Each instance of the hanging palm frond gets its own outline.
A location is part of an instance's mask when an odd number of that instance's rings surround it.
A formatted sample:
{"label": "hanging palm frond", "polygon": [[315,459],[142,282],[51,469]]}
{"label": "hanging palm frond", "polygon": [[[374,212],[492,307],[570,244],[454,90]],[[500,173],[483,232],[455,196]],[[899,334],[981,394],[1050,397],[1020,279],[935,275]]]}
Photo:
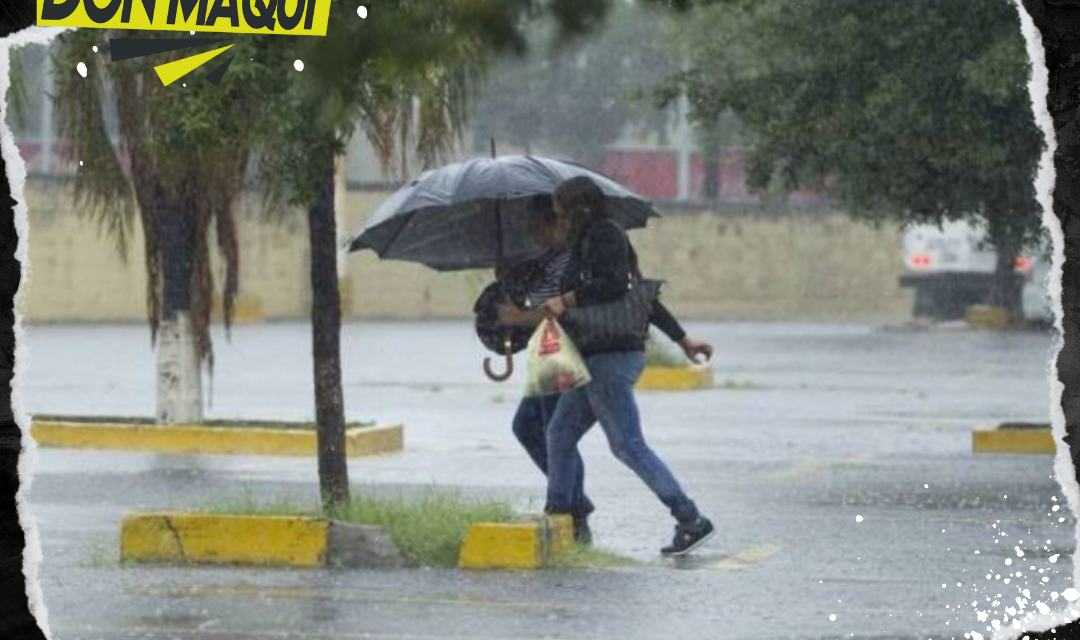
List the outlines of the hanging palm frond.
{"label": "hanging palm frond", "polygon": [[[55,78],[61,136],[72,144],[69,162],[84,161],[76,169],[77,210],[91,215],[126,257],[137,210],[144,239],[147,315],[153,341],[167,308],[178,306],[190,312],[198,358],[212,370],[213,354],[209,328],[215,299],[214,277],[211,267],[211,246],[215,243],[225,269],[220,298],[226,331],[231,328],[239,286],[239,212],[246,168],[260,130],[256,124],[268,100],[258,89],[267,69],[250,58],[241,62],[241,51],[230,68],[235,84],[218,86],[197,80],[206,73],[200,69],[191,75],[197,82],[164,86],[152,67],[190,55],[190,49],[107,64],[109,30],[79,29],[59,36],[54,50],[55,68],[64,70]],[[190,254],[191,270],[187,299],[165,305],[164,269],[165,253],[178,250]],[[177,238],[163,238],[162,217],[164,211],[178,211],[189,219],[192,231],[190,242],[175,248]],[[117,127],[111,136],[105,114],[115,110]],[[87,65],[86,78],[72,72],[79,61]],[[161,38],[181,38],[183,33],[169,32],[149,34]],[[96,45],[102,55],[86,55]]]}

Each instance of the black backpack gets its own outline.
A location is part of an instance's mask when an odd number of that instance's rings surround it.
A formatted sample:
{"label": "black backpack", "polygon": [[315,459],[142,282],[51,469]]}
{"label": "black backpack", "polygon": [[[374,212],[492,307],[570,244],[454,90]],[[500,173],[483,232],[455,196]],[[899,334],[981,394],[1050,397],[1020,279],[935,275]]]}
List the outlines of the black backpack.
{"label": "black backpack", "polygon": [[478,337],[487,349],[499,355],[507,355],[506,342],[509,341],[509,352],[513,354],[522,351],[527,345],[534,330],[526,327],[503,326],[499,321],[497,311],[499,305],[509,303],[524,307],[527,297],[528,289],[543,273],[543,260],[538,260],[498,273],[499,278],[484,289],[475,301],[473,309],[475,316],[474,326]]}

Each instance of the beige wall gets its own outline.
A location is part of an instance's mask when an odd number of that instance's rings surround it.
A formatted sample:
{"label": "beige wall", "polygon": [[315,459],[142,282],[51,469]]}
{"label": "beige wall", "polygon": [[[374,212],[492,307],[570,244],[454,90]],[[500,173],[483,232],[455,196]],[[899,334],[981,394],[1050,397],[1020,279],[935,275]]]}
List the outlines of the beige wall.
{"label": "beige wall", "polygon": [[[901,268],[899,231],[891,228],[876,230],[834,214],[810,220],[797,214],[774,216],[747,213],[677,214],[658,220],[632,236],[647,274],[668,280],[665,299],[681,318],[756,319],[896,320],[910,316],[910,295],[897,287]],[[136,231],[126,264],[119,257],[112,240],[102,238],[95,223],[73,214],[71,184],[29,181],[24,195],[29,206],[31,273],[20,307],[31,321],[139,321],[146,316],[141,238]],[[441,274],[407,263],[381,262],[367,252],[348,256],[347,312],[350,317],[447,318],[468,316],[473,299],[488,280],[486,273]],[[249,202],[241,231],[241,307],[260,309],[267,318],[306,317],[310,301],[307,266],[306,223],[301,214],[282,227],[260,222]],[[383,195],[350,191],[343,223],[350,232],[358,228]]]}

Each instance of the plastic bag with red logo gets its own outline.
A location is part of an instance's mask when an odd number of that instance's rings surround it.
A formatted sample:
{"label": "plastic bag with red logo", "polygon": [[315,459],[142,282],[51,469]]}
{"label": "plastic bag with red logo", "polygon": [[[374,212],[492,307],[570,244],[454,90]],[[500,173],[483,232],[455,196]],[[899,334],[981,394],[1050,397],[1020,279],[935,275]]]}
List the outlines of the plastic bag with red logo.
{"label": "plastic bag with red logo", "polygon": [[525,395],[531,397],[562,393],[589,383],[591,378],[584,360],[576,347],[559,324],[554,319],[545,319],[538,327],[532,336],[527,347],[528,359],[528,372],[525,390]]}

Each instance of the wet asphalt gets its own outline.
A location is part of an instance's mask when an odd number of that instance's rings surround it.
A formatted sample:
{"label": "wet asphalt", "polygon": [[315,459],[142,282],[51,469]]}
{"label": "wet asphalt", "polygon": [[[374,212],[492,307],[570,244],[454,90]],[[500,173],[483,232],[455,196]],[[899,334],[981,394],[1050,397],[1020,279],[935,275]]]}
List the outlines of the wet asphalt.
{"label": "wet asphalt", "polygon": [[[647,438],[718,528],[717,537],[690,558],[672,562],[656,553],[670,538],[672,522],[661,504],[611,456],[598,429],[584,439],[588,491],[599,508],[591,522],[598,545],[638,560],[640,565],[614,570],[469,573],[454,570],[310,571],[119,566],[115,561],[120,519],[134,509],[196,506],[244,494],[312,500],[317,493],[314,459],[176,455],[41,449],[29,498],[45,558],[39,570],[52,636],[64,639],[403,638],[408,639],[607,638],[944,639],[987,630],[1016,596],[1042,602],[1056,615],[1068,605],[1058,594],[1072,586],[1075,521],[1054,478],[1052,456],[982,456],[971,453],[971,428],[1008,421],[1046,421],[1049,410],[1048,360],[1053,341],[1049,332],[999,333],[838,325],[690,323],[691,334],[716,344],[716,388],[708,391],[638,394]],[[349,461],[354,491],[393,496],[439,487],[510,500],[525,511],[541,507],[544,481],[517,445],[508,426],[522,388],[521,374],[500,385],[486,380],[480,370],[482,348],[465,322],[383,323],[346,324],[343,339],[347,417],[405,423],[406,450],[399,454]],[[132,326],[31,326],[27,333],[31,355],[21,394],[28,411],[53,414],[153,415],[154,360],[147,328]],[[299,322],[235,327],[230,343],[217,335],[211,416],[305,420],[313,415],[309,328]]]}

